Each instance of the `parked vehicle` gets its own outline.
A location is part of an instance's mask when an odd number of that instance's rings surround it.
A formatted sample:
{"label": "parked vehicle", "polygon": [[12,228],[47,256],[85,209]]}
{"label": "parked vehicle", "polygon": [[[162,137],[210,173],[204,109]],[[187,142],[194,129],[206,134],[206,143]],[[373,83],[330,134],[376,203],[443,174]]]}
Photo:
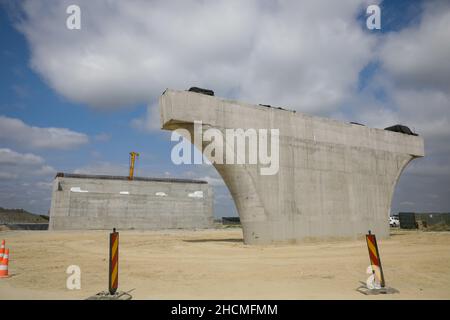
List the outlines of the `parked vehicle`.
{"label": "parked vehicle", "polygon": [[389,223],[391,227],[399,227],[400,223],[398,218],[396,217],[390,217],[389,219]]}

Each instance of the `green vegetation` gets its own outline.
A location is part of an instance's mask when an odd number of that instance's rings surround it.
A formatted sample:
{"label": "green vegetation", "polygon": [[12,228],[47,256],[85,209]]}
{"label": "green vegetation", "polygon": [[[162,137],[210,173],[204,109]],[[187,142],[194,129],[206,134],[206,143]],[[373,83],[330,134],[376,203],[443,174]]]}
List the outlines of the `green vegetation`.
{"label": "green vegetation", "polygon": [[7,224],[30,223],[48,223],[49,217],[45,215],[41,215],[30,213],[23,209],[8,209],[0,207],[0,224]]}

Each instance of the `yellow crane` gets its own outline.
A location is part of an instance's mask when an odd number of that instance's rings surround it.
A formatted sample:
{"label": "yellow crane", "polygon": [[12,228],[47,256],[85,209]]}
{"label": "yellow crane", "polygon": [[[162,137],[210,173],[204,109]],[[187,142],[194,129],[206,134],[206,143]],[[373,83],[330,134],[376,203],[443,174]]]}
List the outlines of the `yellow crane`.
{"label": "yellow crane", "polygon": [[134,174],[135,161],[136,159],[139,155],[140,154],[133,151],[133,152],[128,153],[130,154],[130,162],[129,171],[129,175],[128,179],[131,180],[133,180]]}

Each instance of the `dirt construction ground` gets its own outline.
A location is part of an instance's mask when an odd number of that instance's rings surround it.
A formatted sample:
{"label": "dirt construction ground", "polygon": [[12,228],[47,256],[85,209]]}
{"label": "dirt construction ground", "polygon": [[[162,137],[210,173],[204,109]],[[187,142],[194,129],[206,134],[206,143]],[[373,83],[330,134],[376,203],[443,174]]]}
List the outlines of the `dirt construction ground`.
{"label": "dirt construction ground", "polygon": [[[391,239],[378,241],[387,285],[400,291],[396,294],[373,296],[366,296],[354,290],[367,279],[368,253],[364,239],[348,241],[306,243],[298,245],[259,246],[247,246],[242,243],[242,231],[238,228],[195,231],[120,231],[120,259],[119,290],[132,290],[133,299],[450,299],[450,232],[393,231]],[[84,299],[107,288],[108,231],[51,232],[45,231],[2,231],[0,235],[10,250],[9,278],[0,279],[0,299]],[[68,265],[78,265],[81,269],[81,290],[68,290],[66,286]]]}

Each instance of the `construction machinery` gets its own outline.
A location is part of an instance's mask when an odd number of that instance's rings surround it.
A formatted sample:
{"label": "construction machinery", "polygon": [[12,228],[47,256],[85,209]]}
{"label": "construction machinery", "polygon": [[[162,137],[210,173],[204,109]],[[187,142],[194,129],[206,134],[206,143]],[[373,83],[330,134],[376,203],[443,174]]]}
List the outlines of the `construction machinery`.
{"label": "construction machinery", "polygon": [[136,159],[139,155],[140,154],[133,151],[133,152],[128,153],[130,154],[129,177],[127,178],[130,180],[133,180],[134,174],[135,163]]}

